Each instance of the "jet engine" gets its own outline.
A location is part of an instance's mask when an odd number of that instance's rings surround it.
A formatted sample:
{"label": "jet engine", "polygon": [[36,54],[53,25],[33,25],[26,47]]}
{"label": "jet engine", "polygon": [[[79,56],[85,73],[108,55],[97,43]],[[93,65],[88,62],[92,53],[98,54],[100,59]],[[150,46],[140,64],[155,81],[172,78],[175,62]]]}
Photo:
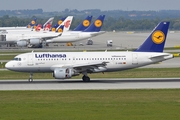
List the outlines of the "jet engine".
{"label": "jet engine", "polygon": [[72,69],[68,68],[56,68],[53,73],[53,77],[56,79],[66,79],[71,78],[74,73],[74,71]]}
{"label": "jet engine", "polygon": [[26,47],[28,44],[28,42],[24,40],[25,41],[17,41],[17,46],[22,47]]}
{"label": "jet engine", "polygon": [[33,38],[29,40],[29,44],[34,45],[39,45],[43,42],[42,41],[41,39]]}
{"label": "jet engine", "polygon": [[40,40],[42,39],[32,38],[28,40],[26,39],[18,41],[17,42],[17,46],[22,47],[35,47],[33,48],[41,47],[47,44],[45,43],[47,42]]}

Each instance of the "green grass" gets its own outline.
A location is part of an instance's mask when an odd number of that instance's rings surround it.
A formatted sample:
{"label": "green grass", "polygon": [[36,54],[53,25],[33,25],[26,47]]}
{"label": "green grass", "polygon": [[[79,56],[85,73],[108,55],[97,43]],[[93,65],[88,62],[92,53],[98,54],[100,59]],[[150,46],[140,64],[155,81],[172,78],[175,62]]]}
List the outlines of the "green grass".
{"label": "green grass", "polygon": [[[166,78],[164,77],[171,78],[180,77],[180,68],[138,68],[134,69],[128,70],[116,72],[105,72],[104,74],[102,73],[88,74],[89,77],[93,79],[94,78]],[[1,70],[3,71],[0,71],[0,79],[28,79],[29,77],[29,73],[16,72],[4,70],[5,71]],[[34,73],[33,78],[36,79],[53,79],[52,74],[53,73]],[[80,76],[72,77],[73,78],[81,78],[82,76],[83,75],[78,75]]]}
{"label": "green grass", "polygon": [[88,90],[80,91],[76,90],[70,91],[0,91],[0,120],[46,120],[121,120],[180,120],[180,113],[179,115],[180,108],[180,89],[172,89],[168,90],[91,90],[93,91]]}
{"label": "green grass", "polygon": [[0,55],[0,60],[11,60],[17,55],[2,55],[4,56]]}

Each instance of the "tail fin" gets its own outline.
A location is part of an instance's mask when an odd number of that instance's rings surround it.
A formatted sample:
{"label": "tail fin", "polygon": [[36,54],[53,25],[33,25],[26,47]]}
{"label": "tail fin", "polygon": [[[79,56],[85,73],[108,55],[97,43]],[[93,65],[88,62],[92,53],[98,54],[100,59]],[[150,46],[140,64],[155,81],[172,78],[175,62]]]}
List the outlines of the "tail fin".
{"label": "tail fin", "polygon": [[36,26],[36,22],[37,18],[35,18],[32,20],[31,21],[27,26],[27,28],[31,28],[35,26]]}
{"label": "tail fin", "polygon": [[68,31],[71,25],[73,18],[73,16],[68,16],[56,29],[57,32],[61,25],[64,25],[64,27],[63,31]]}
{"label": "tail fin", "polygon": [[101,15],[93,22],[95,23],[91,23],[91,24],[88,28],[83,31],[84,32],[99,32],[100,31],[103,24],[103,23],[105,16],[106,15]]}
{"label": "tail fin", "polygon": [[67,18],[65,17],[62,18],[52,27],[50,31],[56,31],[56,28]]}
{"label": "tail fin", "polygon": [[160,22],[154,29],[149,36],[140,47],[136,50],[134,51],[139,52],[163,52],[165,43],[168,30],[170,22]]}
{"label": "tail fin", "polygon": [[35,27],[35,31],[40,31],[42,29],[42,25],[40,24],[39,24]]}
{"label": "tail fin", "polygon": [[43,28],[45,31],[49,31],[52,25],[54,18],[55,17],[50,17],[52,18],[49,18],[47,22],[43,25]]}
{"label": "tail fin", "polygon": [[84,21],[80,23],[73,31],[82,31],[89,27],[92,19],[92,16],[88,16],[83,20]]}

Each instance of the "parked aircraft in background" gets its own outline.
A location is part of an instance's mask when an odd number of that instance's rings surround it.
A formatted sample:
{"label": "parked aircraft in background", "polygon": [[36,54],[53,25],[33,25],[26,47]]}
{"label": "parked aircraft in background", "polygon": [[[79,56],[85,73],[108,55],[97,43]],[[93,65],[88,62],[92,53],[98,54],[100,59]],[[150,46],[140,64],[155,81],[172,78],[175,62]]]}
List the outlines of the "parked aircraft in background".
{"label": "parked aircraft in background", "polygon": [[[159,62],[173,58],[173,55],[169,53],[163,53],[164,47],[169,26],[169,22],[162,22],[157,25],[149,36],[141,46],[136,50],[132,52],[118,52],[120,51],[112,52],[57,52],[33,52],[21,54],[16,56],[13,60],[8,62],[5,66],[7,69],[20,72],[29,72],[30,74],[29,81],[33,81],[33,73],[40,72],[44,73],[45,72],[52,72],[55,79],[67,79],[80,74],[83,74],[82,81],[87,82],[91,80],[88,76],[88,73],[109,72],[125,70],[139,67]],[[98,19],[98,21],[95,25],[100,27],[102,21]]]}
{"label": "parked aircraft in background", "polygon": [[[2,32],[0,33],[1,35],[5,35],[5,41],[0,41],[0,44],[7,44],[5,43],[12,44],[17,44],[17,46],[22,47],[43,47],[41,46],[46,45],[46,41],[47,39],[51,39],[57,37],[61,35],[61,33],[45,31],[42,30],[37,32],[37,31],[21,30],[9,30],[4,33]],[[74,16],[68,16],[64,22],[71,21],[72,21],[73,17]],[[50,23],[52,19],[49,19]],[[70,26],[67,27],[67,28],[68,29]],[[48,23],[47,21],[46,23]],[[71,22],[70,23],[71,25]]]}
{"label": "parked aircraft in background", "polygon": [[[44,32],[40,34],[41,30],[40,32],[31,32],[27,31],[21,32],[11,32],[9,31],[6,35],[6,42],[12,42],[12,44],[16,44],[20,47],[26,47],[24,46],[33,47],[40,47],[44,46],[49,43],[65,43],[78,41],[93,37],[101,34],[105,33],[104,31],[100,31],[104,21],[105,15],[100,15],[95,21],[94,23],[91,23],[87,29],[85,29],[87,25],[87,20],[89,23],[92,18],[92,16],[88,16],[76,29],[81,31],[68,31],[70,27],[73,17],[74,16],[68,16],[62,23],[63,26],[64,24],[63,32],[61,35],[56,33],[45,32],[47,33],[45,34]],[[61,32],[62,32],[62,29],[58,29],[61,27],[56,28],[56,31]],[[86,22],[84,22],[85,20]],[[84,29],[86,30],[83,30]]]}
{"label": "parked aircraft in background", "polygon": [[[101,15],[92,23],[91,23],[89,27],[82,31],[71,31],[63,32],[61,36],[51,39],[46,40],[46,43],[61,43],[74,42],[84,40],[88,38],[89,38],[105,33],[105,31],[100,31],[104,21],[105,15]],[[81,24],[80,22],[80,26],[84,28],[84,27],[83,23],[84,25],[83,21]]]}

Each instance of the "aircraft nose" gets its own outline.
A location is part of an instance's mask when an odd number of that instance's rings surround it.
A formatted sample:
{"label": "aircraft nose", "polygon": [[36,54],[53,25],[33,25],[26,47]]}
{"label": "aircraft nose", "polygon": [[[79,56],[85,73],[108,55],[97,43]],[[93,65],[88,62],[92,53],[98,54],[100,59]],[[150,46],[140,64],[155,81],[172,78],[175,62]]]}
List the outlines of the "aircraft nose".
{"label": "aircraft nose", "polygon": [[10,62],[7,62],[5,65],[6,70],[7,69],[11,69],[12,66]]}

